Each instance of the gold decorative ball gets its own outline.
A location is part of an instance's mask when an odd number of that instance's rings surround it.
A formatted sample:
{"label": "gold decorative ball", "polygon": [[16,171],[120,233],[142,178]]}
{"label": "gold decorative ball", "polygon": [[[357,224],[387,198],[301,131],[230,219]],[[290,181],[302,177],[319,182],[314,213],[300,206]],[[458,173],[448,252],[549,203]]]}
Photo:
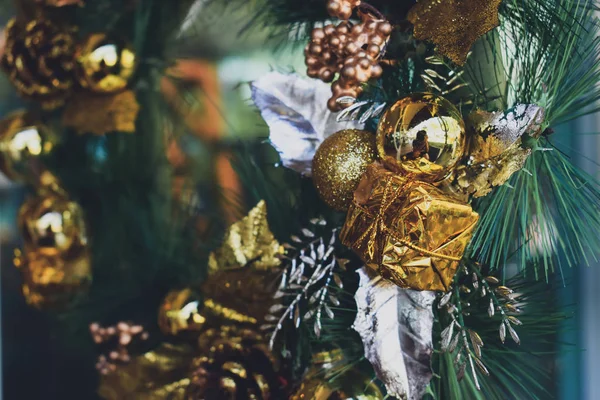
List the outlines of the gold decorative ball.
{"label": "gold decorative ball", "polygon": [[85,88],[98,93],[114,93],[123,90],[127,87],[129,80],[135,71],[136,63],[136,57],[131,47],[122,40],[117,40],[102,33],[96,33],[89,36],[77,53],[78,75],[79,83]]}
{"label": "gold decorative ball", "polygon": [[429,182],[436,182],[445,178],[465,154],[466,139],[464,122],[458,109],[444,98],[429,93],[416,93],[400,100],[390,107],[383,115],[378,126],[377,141],[377,150],[380,157],[386,164],[395,166],[402,172],[412,176],[416,179]]}
{"label": "gold decorative ball", "polygon": [[176,335],[181,332],[192,331],[199,331],[205,328],[206,317],[202,315],[200,311],[202,307],[201,298],[192,290],[188,288],[181,290],[174,290],[167,294],[159,310],[158,324],[162,333],[166,335]]}
{"label": "gold decorative ball", "polygon": [[318,149],[313,160],[312,170],[314,183],[322,199],[330,206],[341,211],[347,210],[353,198],[353,194],[369,164],[375,161],[376,155],[375,136],[367,131],[350,129],[340,131],[332,135],[323,142]]}
{"label": "gold decorative ball", "polygon": [[60,256],[48,256],[35,251],[26,251],[22,254],[20,250],[15,250],[14,265],[20,270],[23,281],[22,292],[28,304],[41,309],[48,309],[61,308],[67,306],[75,299],[89,289],[92,280],[91,259],[88,251],[81,251],[78,256],[67,260]]}
{"label": "gold decorative ball", "polygon": [[67,260],[78,257],[81,252],[87,249],[87,238],[82,209],[78,204],[62,196],[48,191],[27,200],[19,209],[18,222],[23,237],[25,250],[35,252],[42,256],[57,257]]}
{"label": "gold decorative ball", "polygon": [[56,138],[48,128],[24,111],[17,111],[0,121],[0,170],[10,179],[29,183],[35,185],[48,185],[56,182],[56,178],[44,167],[44,157],[50,154],[56,144]]}

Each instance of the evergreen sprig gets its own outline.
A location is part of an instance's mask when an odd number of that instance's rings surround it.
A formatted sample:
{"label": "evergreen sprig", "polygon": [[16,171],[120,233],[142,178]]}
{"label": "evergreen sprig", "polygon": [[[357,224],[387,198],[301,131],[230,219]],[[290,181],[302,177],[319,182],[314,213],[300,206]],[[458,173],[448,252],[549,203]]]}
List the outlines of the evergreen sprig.
{"label": "evergreen sprig", "polygon": [[559,271],[565,266],[570,267],[595,261],[600,248],[600,239],[597,234],[600,230],[600,216],[598,212],[600,201],[600,184],[591,176],[573,165],[571,160],[545,140],[539,144],[547,147],[535,150],[522,170],[513,176],[509,183],[497,189],[477,204],[476,208],[481,217],[478,227],[469,246],[479,259],[495,269],[503,269],[509,263],[517,263],[523,271],[530,267],[536,278],[544,276],[547,281],[551,272]]}

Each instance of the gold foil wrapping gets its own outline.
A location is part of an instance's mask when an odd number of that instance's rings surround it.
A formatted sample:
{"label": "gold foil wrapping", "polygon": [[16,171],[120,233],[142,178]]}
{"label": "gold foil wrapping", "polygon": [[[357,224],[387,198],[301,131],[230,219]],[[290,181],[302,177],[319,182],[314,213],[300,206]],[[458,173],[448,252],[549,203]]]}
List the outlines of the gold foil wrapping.
{"label": "gold foil wrapping", "polygon": [[478,214],[474,212],[470,206],[452,198],[430,184],[405,178],[388,171],[377,164],[373,164],[369,168],[358,188],[340,236],[344,244],[354,250],[363,260],[367,266],[377,271],[383,277],[395,283],[400,287],[418,290],[448,290],[478,219]]}
{"label": "gold foil wrapping", "polygon": [[465,63],[469,51],[476,40],[499,25],[498,10],[501,0],[420,0],[409,12],[408,19],[414,26],[414,35],[416,39],[428,41],[434,43],[438,52],[446,56],[456,63],[461,65]]}

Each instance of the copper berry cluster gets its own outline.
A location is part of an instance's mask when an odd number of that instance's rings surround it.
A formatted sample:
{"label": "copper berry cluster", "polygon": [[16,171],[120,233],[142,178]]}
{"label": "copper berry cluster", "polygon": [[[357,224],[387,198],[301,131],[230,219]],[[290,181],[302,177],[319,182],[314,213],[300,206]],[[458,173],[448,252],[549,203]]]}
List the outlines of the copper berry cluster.
{"label": "copper berry cluster", "polygon": [[356,98],[362,91],[362,85],[371,79],[381,77],[382,69],[378,61],[382,53],[392,31],[392,25],[387,21],[374,16],[370,13],[359,12],[361,22],[355,24],[348,20],[352,14],[353,8],[360,5],[360,1],[331,0],[328,4],[329,14],[344,20],[337,25],[331,24],[312,30],[311,39],[305,49],[305,59],[307,67],[307,74],[311,77],[320,79],[325,82],[330,82],[338,78],[332,85],[333,96],[328,103],[328,108],[333,111],[338,111],[345,106],[337,101],[343,97]]}

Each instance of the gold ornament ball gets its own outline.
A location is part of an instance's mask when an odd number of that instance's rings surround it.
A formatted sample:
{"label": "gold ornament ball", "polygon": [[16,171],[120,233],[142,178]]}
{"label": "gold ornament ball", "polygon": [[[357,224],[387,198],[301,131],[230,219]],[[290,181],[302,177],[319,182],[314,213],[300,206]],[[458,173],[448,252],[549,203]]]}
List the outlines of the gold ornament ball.
{"label": "gold ornament ball", "polygon": [[202,307],[201,298],[191,289],[187,288],[182,290],[174,290],[167,294],[159,310],[158,324],[163,334],[168,335],[176,335],[181,332],[198,331],[205,329],[206,317],[199,312]]}
{"label": "gold ornament ball", "polygon": [[87,238],[82,209],[77,203],[69,200],[65,197],[51,192],[43,192],[38,196],[28,199],[19,209],[18,221],[24,241],[24,247],[26,251],[33,251],[41,255],[51,257],[59,257],[66,260],[78,257],[81,252],[87,250]]}
{"label": "gold ornament ball", "polygon": [[15,250],[14,265],[20,270],[23,281],[22,292],[28,304],[41,309],[52,309],[67,306],[76,298],[87,291],[92,280],[91,263],[90,255],[87,251],[83,251],[76,257],[67,260],[59,256],[48,256],[35,251],[26,251],[22,254],[20,250]]}
{"label": "gold ornament ball", "polygon": [[46,186],[52,183],[56,183],[56,178],[45,168],[43,158],[51,153],[56,144],[56,138],[48,128],[24,111],[17,111],[0,121],[0,170],[10,179],[29,183],[35,185],[41,185]]}
{"label": "gold ornament ball", "polygon": [[349,129],[340,131],[332,135],[323,142],[318,149],[313,160],[312,170],[314,183],[322,199],[330,206],[341,211],[347,210],[353,198],[353,194],[362,176],[368,167],[376,158],[375,136],[367,131]]}
{"label": "gold ornament ball", "polygon": [[102,33],[96,33],[89,36],[77,53],[78,75],[79,83],[85,88],[94,92],[107,94],[117,92],[125,89],[135,70],[136,64],[136,57],[131,47],[123,41],[108,36]]}
{"label": "gold ornament ball", "polygon": [[428,182],[437,182],[443,180],[452,170],[464,155],[466,143],[465,126],[459,110],[447,100],[439,96],[427,93],[416,93],[398,101],[385,112],[380,121],[377,134],[377,150],[380,158],[389,166],[393,166],[402,172],[416,179]]}

